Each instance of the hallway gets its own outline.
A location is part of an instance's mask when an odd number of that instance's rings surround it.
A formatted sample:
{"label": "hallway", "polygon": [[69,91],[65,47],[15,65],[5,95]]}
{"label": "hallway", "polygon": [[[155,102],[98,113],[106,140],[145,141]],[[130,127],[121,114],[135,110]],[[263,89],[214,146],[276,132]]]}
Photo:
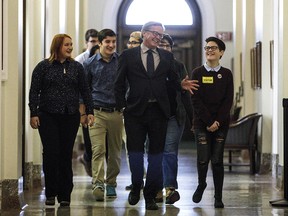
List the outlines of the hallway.
{"label": "hallway", "polygon": [[182,142],[179,154],[179,173],[178,177],[179,191],[181,197],[179,201],[172,205],[159,204],[159,209],[156,211],[145,211],[145,203],[142,196],[138,204],[134,206],[129,205],[127,199],[129,192],[125,190],[125,186],[130,185],[130,174],[127,165],[125,153],[125,149],[123,147],[122,168],[118,178],[117,199],[107,199],[103,202],[96,202],[92,194],[91,185],[91,178],[86,175],[84,168],[76,159],[73,160],[74,178],[74,189],[72,193],[71,207],[59,207],[59,203],[52,207],[44,205],[45,199],[43,188],[36,188],[31,191],[24,191],[23,196],[23,210],[20,212],[16,210],[7,212],[0,212],[4,216],[88,216],[92,215],[107,216],[140,216],[144,215],[163,216],[218,216],[222,215],[229,216],[246,216],[251,215],[255,216],[282,215],[288,215],[288,208],[272,208],[268,201],[283,198],[283,192],[276,189],[276,180],[269,175],[249,175],[249,167],[233,167],[233,171],[229,172],[227,167],[225,167],[225,173],[223,197],[223,201],[225,205],[225,209],[214,209],[214,193],[212,176],[210,170],[208,174],[207,186],[201,202],[197,204],[192,202],[192,196],[197,186],[196,161],[196,152],[192,142]]}

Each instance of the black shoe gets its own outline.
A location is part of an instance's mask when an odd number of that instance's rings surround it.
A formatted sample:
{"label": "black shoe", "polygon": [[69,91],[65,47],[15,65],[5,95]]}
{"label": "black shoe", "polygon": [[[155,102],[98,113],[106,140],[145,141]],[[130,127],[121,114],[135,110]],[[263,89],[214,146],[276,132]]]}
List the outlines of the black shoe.
{"label": "black shoe", "polygon": [[128,199],[129,204],[131,205],[135,205],[139,202],[140,198],[140,192],[141,191],[137,192],[136,191],[132,189],[129,194]]}
{"label": "black shoe", "polygon": [[131,183],[130,185],[126,186],[125,189],[126,190],[132,190],[133,186]]}
{"label": "black shoe", "polygon": [[70,202],[68,201],[61,201],[60,204],[61,207],[69,207],[70,206]]}
{"label": "black shoe", "polygon": [[55,205],[55,197],[47,197],[45,203],[47,205]]}
{"label": "black shoe", "polygon": [[203,194],[206,187],[207,187],[207,183],[205,181],[205,184],[199,184],[193,196],[193,199],[192,197],[193,202],[198,203],[201,201],[202,197]]}
{"label": "black shoe", "polygon": [[155,199],[149,199],[145,200],[145,206],[146,210],[158,210],[158,206],[154,200]]}
{"label": "black shoe", "polygon": [[221,199],[215,199],[214,206],[216,208],[224,208],[224,205]]}
{"label": "black shoe", "polygon": [[[133,184],[131,184],[127,186],[126,185],[125,190],[129,190],[128,191],[133,189]],[[141,189],[145,188],[144,187],[144,184],[142,182]]]}

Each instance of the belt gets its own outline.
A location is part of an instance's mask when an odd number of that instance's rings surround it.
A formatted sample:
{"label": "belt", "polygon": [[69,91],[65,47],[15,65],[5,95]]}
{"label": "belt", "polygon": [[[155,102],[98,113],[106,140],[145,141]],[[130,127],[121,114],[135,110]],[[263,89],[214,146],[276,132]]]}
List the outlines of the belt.
{"label": "belt", "polygon": [[111,113],[116,111],[116,108],[112,108],[98,107],[94,107],[94,109],[105,112],[107,112]]}

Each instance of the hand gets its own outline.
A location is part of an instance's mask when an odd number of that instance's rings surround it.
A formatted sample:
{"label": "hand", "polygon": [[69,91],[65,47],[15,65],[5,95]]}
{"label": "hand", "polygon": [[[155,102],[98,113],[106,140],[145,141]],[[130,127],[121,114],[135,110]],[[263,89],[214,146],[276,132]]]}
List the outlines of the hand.
{"label": "hand", "polygon": [[181,87],[185,90],[189,91],[192,95],[193,93],[194,95],[193,90],[198,90],[199,85],[197,84],[198,82],[198,80],[189,80],[189,78],[187,75],[181,82]]}
{"label": "hand", "polygon": [[93,126],[94,122],[94,115],[90,114],[87,116],[87,123],[90,127]]}
{"label": "hand", "polygon": [[33,116],[35,117],[31,117],[30,120],[30,124],[33,129],[38,129],[38,128],[40,125],[40,121],[38,116]]}
{"label": "hand", "polygon": [[219,129],[220,125],[221,124],[217,121],[215,121],[211,126],[206,128],[209,132],[214,132]]}
{"label": "hand", "polygon": [[87,115],[81,115],[80,120],[81,125],[86,128],[87,128]]}

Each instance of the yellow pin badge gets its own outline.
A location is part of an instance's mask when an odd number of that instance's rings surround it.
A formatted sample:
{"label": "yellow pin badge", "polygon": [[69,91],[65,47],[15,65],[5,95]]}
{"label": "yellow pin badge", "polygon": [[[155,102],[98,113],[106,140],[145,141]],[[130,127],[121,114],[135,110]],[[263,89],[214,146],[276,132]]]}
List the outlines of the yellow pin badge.
{"label": "yellow pin badge", "polygon": [[213,76],[203,76],[202,79],[202,83],[205,84],[213,84],[214,83]]}

